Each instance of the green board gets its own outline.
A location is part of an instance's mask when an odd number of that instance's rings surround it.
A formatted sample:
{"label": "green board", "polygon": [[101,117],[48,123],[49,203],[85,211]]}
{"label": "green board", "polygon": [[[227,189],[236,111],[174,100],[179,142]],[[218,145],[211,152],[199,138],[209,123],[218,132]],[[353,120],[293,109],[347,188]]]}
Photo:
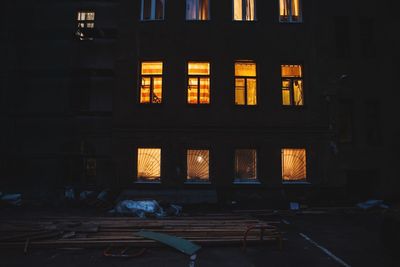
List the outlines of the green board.
{"label": "green board", "polygon": [[150,231],[144,231],[142,230],[135,234],[137,235],[146,238],[158,241],[162,243],[172,247],[188,255],[192,255],[196,253],[201,247],[188,240],[174,236],[169,235]]}

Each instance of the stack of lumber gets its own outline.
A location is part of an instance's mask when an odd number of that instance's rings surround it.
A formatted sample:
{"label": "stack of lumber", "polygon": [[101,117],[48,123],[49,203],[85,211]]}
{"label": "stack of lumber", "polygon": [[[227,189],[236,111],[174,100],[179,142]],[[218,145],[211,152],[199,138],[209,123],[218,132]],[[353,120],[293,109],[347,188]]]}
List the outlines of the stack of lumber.
{"label": "stack of lumber", "polygon": [[[246,245],[258,244],[272,241],[281,244],[281,235],[277,228],[278,221],[262,221],[246,216],[235,214],[208,214],[200,216],[169,217],[161,219],[145,219],[130,217],[47,217],[24,219],[0,219],[0,247],[22,247],[66,247],[70,248],[119,246],[134,247],[144,247],[161,245],[156,242],[136,235],[137,231],[144,230],[167,234],[183,238],[204,246],[215,246],[242,245],[245,232],[251,227],[255,228],[247,232]],[[262,231],[259,227],[264,228]]]}

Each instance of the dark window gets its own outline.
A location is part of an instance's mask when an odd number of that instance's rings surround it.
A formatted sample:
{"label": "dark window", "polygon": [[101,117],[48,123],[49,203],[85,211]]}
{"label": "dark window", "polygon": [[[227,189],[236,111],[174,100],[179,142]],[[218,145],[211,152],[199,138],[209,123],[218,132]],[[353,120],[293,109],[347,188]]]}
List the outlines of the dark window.
{"label": "dark window", "polygon": [[254,149],[238,149],[236,150],[235,151],[235,183],[238,182],[257,182],[257,151]]}

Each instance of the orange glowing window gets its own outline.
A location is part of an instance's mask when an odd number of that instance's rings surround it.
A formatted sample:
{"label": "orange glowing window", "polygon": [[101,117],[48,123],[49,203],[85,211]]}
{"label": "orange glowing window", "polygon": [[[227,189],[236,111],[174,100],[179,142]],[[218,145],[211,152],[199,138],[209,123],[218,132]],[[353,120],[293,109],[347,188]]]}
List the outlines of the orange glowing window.
{"label": "orange glowing window", "polygon": [[255,4],[255,0],[233,0],[233,19],[236,21],[254,21],[256,18],[255,12],[256,10]]}
{"label": "orange glowing window", "polygon": [[257,181],[257,151],[254,149],[238,149],[236,150],[235,151],[235,182],[242,182]]}
{"label": "orange glowing window", "polygon": [[187,97],[188,104],[210,104],[210,63],[206,62],[188,62],[188,78]]}
{"label": "orange glowing window", "polygon": [[304,106],[304,99],[302,66],[300,65],[281,65],[281,69],[282,83],[281,87],[282,89],[282,105],[287,106]]}
{"label": "orange glowing window", "polygon": [[307,174],[306,171],[306,149],[292,149],[286,148],[281,150],[282,172],[282,178],[283,182],[302,182],[306,181]]}
{"label": "orange glowing window", "polygon": [[187,150],[187,180],[190,181],[207,182],[209,179],[209,150]]}
{"label": "orange glowing window", "polygon": [[235,63],[235,105],[257,105],[257,86],[256,67],[256,63],[249,61],[239,61]]}
{"label": "orange glowing window", "polygon": [[162,88],[163,80],[162,76],[163,72],[163,62],[141,62],[141,74],[140,97],[140,104],[158,104],[162,103]]}
{"label": "orange glowing window", "polygon": [[280,10],[279,19],[280,22],[293,23],[303,22],[302,21],[302,20],[301,0],[279,0],[279,6]]}
{"label": "orange glowing window", "polygon": [[159,181],[161,174],[161,148],[138,148],[137,153],[137,177],[139,181]]}

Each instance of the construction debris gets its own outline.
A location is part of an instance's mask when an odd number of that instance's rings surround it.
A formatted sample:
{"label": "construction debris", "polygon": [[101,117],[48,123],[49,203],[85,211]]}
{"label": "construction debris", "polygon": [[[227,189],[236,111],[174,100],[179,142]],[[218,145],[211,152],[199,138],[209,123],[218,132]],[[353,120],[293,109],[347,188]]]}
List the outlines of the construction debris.
{"label": "construction debris", "polygon": [[191,216],[171,217],[160,219],[143,219],[135,217],[47,217],[24,219],[0,219],[0,247],[28,249],[33,247],[42,248],[82,248],[101,247],[106,248],[111,247],[143,247],[161,246],[159,242],[143,237],[143,230],[176,236],[202,246],[225,246],[230,245],[239,246],[243,244],[247,246],[269,242],[275,242],[280,248],[282,241],[282,236],[277,226],[281,221],[263,221],[238,214],[209,214],[198,216]]}

